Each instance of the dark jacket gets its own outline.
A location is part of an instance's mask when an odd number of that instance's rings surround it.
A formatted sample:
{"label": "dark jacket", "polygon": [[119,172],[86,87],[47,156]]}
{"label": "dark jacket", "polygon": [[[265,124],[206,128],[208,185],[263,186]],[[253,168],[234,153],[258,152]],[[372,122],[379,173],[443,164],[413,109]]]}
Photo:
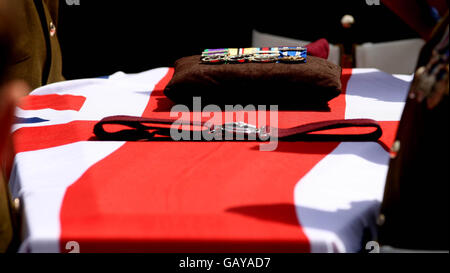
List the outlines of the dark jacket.
{"label": "dark jacket", "polygon": [[23,79],[34,89],[40,86],[51,83],[64,80],[62,73],[62,59],[60,47],[57,36],[57,29],[59,0],[5,0],[11,2],[15,2],[12,10],[15,25],[13,36],[13,44],[11,60],[10,64],[7,68],[6,74],[8,79]]}

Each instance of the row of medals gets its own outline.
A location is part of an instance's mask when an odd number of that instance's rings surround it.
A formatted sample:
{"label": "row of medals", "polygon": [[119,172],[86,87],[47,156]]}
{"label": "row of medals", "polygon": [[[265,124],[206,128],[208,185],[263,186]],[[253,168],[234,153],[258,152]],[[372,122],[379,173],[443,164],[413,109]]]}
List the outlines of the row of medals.
{"label": "row of medals", "polygon": [[302,47],[272,47],[270,48],[233,48],[211,49],[206,49],[202,52],[201,59],[202,63],[233,63],[256,62],[276,62],[297,63],[306,62],[306,48]]}

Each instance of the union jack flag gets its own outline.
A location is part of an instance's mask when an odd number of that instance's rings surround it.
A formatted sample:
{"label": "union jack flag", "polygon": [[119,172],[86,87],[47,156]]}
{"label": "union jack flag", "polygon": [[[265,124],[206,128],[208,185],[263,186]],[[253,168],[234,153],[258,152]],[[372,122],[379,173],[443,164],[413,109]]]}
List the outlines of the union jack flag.
{"label": "union jack flag", "polygon": [[163,89],[174,73],[172,68],[158,68],[136,74],[117,73],[105,79],[83,79],[52,84],[34,90],[16,110],[17,121],[12,130],[16,153],[10,179],[10,186],[13,196],[21,199],[24,211],[24,240],[21,247],[22,252],[66,252],[66,242],[78,241],[81,252],[256,252],[355,252],[361,249],[361,239],[365,230],[373,228],[377,212],[383,193],[389,158],[389,148],[393,142],[411,77],[398,77],[373,69],[344,69],[342,74],[343,94],[329,102],[330,111],[279,111],[279,127],[289,127],[321,120],[351,118],[371,118],[377,120],[383,128],[383,137],[377,142],[280,142],[276,151],[260,152],[257,144],[250,142],[179,142],[175,141],[145,142],[97,141],[93,133],[93,125],[105,116],[122,115],[153,117],[168,117],[172,104],[163,94]]}

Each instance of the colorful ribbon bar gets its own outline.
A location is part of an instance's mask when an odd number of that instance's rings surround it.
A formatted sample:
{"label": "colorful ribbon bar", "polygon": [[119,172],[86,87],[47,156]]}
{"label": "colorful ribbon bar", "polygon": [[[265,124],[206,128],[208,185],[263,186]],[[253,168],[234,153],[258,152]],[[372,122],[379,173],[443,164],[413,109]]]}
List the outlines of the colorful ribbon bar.
{"label": "colorful ribbon bar", "polygon": [[201,59],[202,63],[209,63],[213,64],[222,63],[226,63],[263,62],[274,62],[297,63],[302,63],[306,62],[307,54],[307,49],[303,47],[289,47],[284,46],[280,47],[271,47],[249,48],[230,48],[210,49],[206,49],[202,52]]}

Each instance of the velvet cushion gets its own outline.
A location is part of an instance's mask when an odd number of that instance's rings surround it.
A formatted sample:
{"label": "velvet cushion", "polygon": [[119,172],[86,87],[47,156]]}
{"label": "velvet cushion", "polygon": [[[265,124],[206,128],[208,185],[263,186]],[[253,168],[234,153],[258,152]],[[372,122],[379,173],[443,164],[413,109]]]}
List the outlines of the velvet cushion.
{"label": "velvet cushion", "polygon": [[339,95],[341,91],[341,68],[325,59],[309,55],[306,63],[250,63],[228,64],[204,64],[200,62],[200,55],[184,57],[176,61],[174,74],[164,91],[165,95],[175,103],[191,105],[194,97],[201,96],[202,104],[231,105],[241,104],[245,106],[249,104],[258,105],[274,105],[307,108],[326,105],[328,101]]}

